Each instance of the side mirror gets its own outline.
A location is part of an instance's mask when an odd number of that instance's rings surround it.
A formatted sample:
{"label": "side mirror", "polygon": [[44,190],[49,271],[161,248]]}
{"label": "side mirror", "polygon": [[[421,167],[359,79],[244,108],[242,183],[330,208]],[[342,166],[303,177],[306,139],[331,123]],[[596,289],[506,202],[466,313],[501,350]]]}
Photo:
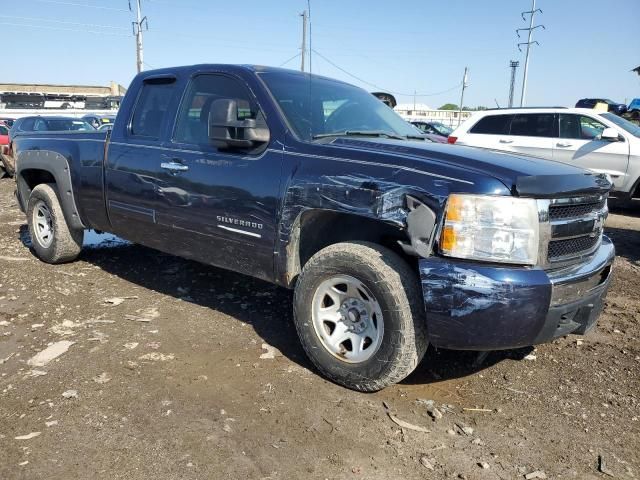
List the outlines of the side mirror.
{"label": "side mirror", "polygon": [[263,118],[255,119],[250,118],[238,120],[238,100],[234,99],[217,99],[212,102],[208,119],[208,130],[209,138],[216,147],[223,148],[251,148],[259,144],[268,142],[270,138],[269,130]]}
{"label": "side mirror", "polygon": [[619,141],[619,135],[616,129],[610,127],[606,127],[602,132],[600,136],[600,139],[612,142]]}

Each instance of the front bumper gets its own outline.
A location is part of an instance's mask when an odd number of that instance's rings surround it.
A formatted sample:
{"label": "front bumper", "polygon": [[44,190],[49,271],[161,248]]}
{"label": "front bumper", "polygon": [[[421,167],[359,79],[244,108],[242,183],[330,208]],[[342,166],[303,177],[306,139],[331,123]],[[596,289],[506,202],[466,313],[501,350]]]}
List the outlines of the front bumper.
{"label": "front bumper", "polygon": [[604,305],[604,298],[610,282],[611,265],[615,256],[614,246],[607,237],[603,237],[602,244],[588,262],[551,272],[536,268],[490,266],[447,258],[432,257],[419,260],[419,265],[426,315],[429,340],[434,346],[453,349],[490,350],[516,348],[542,343],[570,333],[582,334],[593,328]]}

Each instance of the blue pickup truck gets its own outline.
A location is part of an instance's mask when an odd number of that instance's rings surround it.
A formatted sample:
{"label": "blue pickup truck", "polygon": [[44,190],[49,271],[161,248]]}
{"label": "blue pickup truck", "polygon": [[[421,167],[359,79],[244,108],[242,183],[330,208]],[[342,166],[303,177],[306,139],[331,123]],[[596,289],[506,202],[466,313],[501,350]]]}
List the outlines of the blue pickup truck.
{"label": "blue pickup truck", "polygon": [[134,78],[110,132],[20,133],[15,139],[17,198],[27,217],[35,255],[47,263],[71,262],[80,254],[85,229],[104,231],[161,251],[253,276],[294,290],[294,323],[305,351],[320,372],[337,383],[361,391],[375,391],[405,378],[420,362],[429,344],[442,348],[477,350],[507,349],[541,343],[569,333],[582,334],[595,326],[609,282],[615,247],[603,233],[610,182],[607,177],[549,161],[453,145],[429,143],[382,102],[360,88],[325,77],[259,66],[199,65],[144,72]]}

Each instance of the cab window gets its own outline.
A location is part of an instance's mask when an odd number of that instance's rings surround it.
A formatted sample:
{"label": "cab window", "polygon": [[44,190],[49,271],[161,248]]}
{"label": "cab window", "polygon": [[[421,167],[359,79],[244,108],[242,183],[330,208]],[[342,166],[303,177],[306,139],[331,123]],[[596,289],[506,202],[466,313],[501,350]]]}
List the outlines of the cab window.
{"label": "cab window", "polygon": [[236,79],[222,75],[206,74],[196,76],[191,82],[179,111],[174,137],[174,142],[198,145],[210,145],[208,130],[209,112],[214,101],[220,99],[236,99],[238,108],[237,120],[253,119],[257,118],[258,110],[251,98],[248,89]]}
{"label": "cab window", "polygon": [[175,82],[174,79],[161,79],[161,82],[151,80],[143,85],[141,92],[136,104],[133,114],[130,130],[131,135],[158,140],[161,135],[161,129],[171,100]]}

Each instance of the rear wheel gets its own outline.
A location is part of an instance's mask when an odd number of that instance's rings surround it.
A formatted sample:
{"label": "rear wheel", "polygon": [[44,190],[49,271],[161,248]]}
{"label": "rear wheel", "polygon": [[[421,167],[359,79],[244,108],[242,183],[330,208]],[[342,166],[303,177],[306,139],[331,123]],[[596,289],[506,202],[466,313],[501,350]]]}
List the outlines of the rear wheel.
{"label": "rear wheel", "polygon": [[29,230],[33,248],[40,259],[48,263],[57,264],[75,260],[81,251],[83,241],[84,231],[70,228],[67,223],[60,205],[54,184],[39,184],[33,190],[29,198],[27,213]]}
{"label": "rear wheel", "polygon": [[376,391],[401,380],[413,371],[425,353],[427,346],[423,301],[418,278],[404,260],[391,251],[374,243],[336,243],[316,253],[305,265],[296,285],[294,303],[294,317],[297,330],[306,353],[319,370],[332,381],[352,389],[362,391]]}

